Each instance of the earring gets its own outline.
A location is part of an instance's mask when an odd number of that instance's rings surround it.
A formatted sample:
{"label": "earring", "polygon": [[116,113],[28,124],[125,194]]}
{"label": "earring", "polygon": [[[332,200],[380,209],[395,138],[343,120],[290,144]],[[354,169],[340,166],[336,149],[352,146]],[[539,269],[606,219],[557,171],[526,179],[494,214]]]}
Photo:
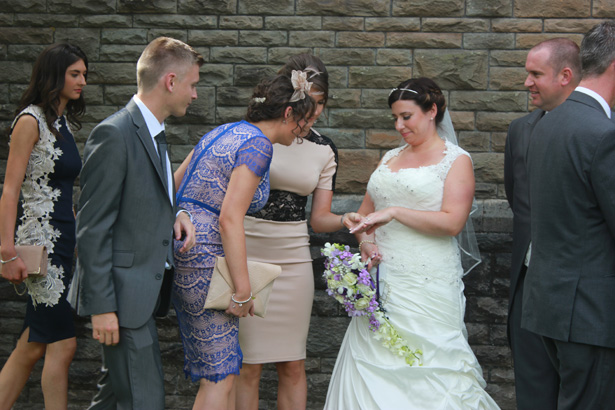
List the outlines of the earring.
{"label": "earring", "polygon": [[288,122],[286,120],[282,120],[282,123],[285,124]]}
{"label": "earring", "polygon": [[434,118],[432,117],[431,116],[430,121],[433,121]]}

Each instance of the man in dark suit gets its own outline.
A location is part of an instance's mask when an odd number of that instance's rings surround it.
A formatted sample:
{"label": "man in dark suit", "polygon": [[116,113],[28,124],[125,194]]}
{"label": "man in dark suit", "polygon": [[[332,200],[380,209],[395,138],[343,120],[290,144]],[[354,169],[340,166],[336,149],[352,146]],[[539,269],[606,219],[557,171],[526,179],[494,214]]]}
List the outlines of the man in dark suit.
{"label": "man in dark suit", "polygon": [[522,310],[522,327],[541,336],[561,381],[558,402],[558,409],[612,409],[615,402],[615,243],[615,123],[611,121],[611,107],[615,102],[615,22],[609,21],[595,26],[584,37],[581,45],[582,81],[567,100],[539,121],[531,135],[528,162],[531,214],[531,258],[526,276]]}
{"label": "man in dark suit", "polygon": [[528,54],[525,67],[528,74],[524,85],[530,90],[531,103],[538,108],[527,115],[512,122],[509,128],[505,150],[505,186],[507,198],[514,215],[513,222],[513,242],[508,319],[508,333],[514,364],[517,407],[519,410],[532,409],[548,410],[557,408],[557,399],[559,387],[559,376],[550,361],[540,336],[521,328],[521,311],[524,282],[530,253],[530,210],[527,165],[527,158],[530,136],[535,126],[545,113],[560,105],[573,91],[579,82],[581,74],[579,48],[573,41],[563,38],[557,38],[544,41],[533,47]]}
{"label": "man in dark suit", "polygon": [[94,128],[85,146],[77,224],[78,259],[76,272],[69,297],[80,316],[91,316],[93,337],[103,346],[103,376],[91,409],[164,409],[164,383],[154,313],[167,314],[172,283],[173,235],[177,241],[184,235],[184,241],[180,251],[186,251],[194,245],[194,228],[187,213],[176,209],[171,165],[167,155],[163,121],[169,116],[184,116],[190,103],[197,97],[196,88],[203,59],[193,48],[178,40],[162,37],[154,40],[145,48],[137,64],[138,92],[126,106]]}

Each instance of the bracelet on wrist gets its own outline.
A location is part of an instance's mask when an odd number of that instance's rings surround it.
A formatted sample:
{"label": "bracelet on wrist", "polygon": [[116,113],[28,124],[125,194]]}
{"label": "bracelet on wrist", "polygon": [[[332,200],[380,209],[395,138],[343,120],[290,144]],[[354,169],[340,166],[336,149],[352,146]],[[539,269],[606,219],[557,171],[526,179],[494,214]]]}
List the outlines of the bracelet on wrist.
{"label": "bracelet on wrist", "polygon": [[341,216],[341,220],[340,220],[342,227],[345,227],[344,223],[344,219],[348,213],[345,213]]}
{"label": "bracelet on wrist", "polygon": [[2,260],[0,257],[0,263],[4,265],[5,264],[9,263],[16,260],[18,257],[19,259],[19,255],[15,255],[15,256],[7,260]]}
{"label": "bracelet on wrist", "polygon": [[248,299],[244,301],[239,301],[235,299],[235,293],[232,294],[231,299],[234,303],[235,303],[240,307],[242,307],[243,304],[247,303],[253,299],[252,292],[250,292],[250,295]]}
{"label": "bracelet on wrist", "polygon": [[359,252],[363,251],[361,250],[362,246],[364,243],[368,243],[376,245],[376,243],[374,241],[370,240],[362,240],[359,244]]}

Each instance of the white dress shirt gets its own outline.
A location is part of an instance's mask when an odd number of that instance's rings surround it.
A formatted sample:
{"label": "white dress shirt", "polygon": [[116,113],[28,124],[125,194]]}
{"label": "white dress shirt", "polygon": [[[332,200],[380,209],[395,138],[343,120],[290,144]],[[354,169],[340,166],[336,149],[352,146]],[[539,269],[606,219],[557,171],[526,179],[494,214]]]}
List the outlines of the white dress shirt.
{"label": "white dress shirt", "polygon": [[604,110],[606,114],[609,119],[611,118],[611,109],[608,103],[607,102],[604,98],[594,91],[585,87],[577,86],[574,90],[583,93],[593,98],[598,101]]}

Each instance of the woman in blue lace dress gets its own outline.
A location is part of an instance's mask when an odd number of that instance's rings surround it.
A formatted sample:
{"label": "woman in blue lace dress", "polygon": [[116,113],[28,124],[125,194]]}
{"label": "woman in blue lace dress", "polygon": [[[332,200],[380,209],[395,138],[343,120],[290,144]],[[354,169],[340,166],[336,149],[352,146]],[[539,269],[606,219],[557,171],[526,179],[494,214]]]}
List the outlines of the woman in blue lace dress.
{"label": "woman in blue lace dress", "polygon": [[[86,111],[82,91],[86,83],[88,61],[82,50],[69,44],[53,44],[41,53],[34,66],[30,83],[21,100],[10,132],[10,148],[0,207],[0,233],[2,268],[2,277],[17,285],[24,282],[29,295],[22,333],[15,348],[0,373],[0,409],[9,409],[15,402],[29,377],[31,370],[40,358],[45,357],[41,380],[45,406],[47,410],[67,408],[68,371],[76,348],[76,340],[71,307],[66,299],[67,288],[72,276],[72,262],[75,246],[75,223],[72,198],[74,181],[81,169],[81,159],[71,132],[81,127],[78,118]],[[26,268],[15,249],[15,245],[45,245],[49,253],[48,274],[41,278],[27,277]],[[23,213],[16,233],[18,203],[21,192]]]}
{"label": "woman in blue lace dress", "polygon": [[[200,385],[194,405],[195,409],[225,409],[233,406],[231,392],[235,375],[239,374],[243,358],[238,339],[238,318],[253,314],[252,295],[248,278],[244,226],[243,222],[245,214],[255,212],[264,206],[269,194],[269,169],[274,143],[289,145],[301,134],[314,109],[313,100],[308,96],[309,86],[304,72],[294,71],[291,76],[279,75],[258,85],[250,102],[245,120],[220,126],[204,136],[175,173],[175,179],[178,186],[178,205],[191,212],[196,230],[196,245],[190,252],[180,253],[181,241],[175,244],[176,265],[173,297],[185,353],[184,373]],[[233,296],[226,311],[203,309],[216,256],[226,256],[236,292]]]}
{"label": "woman in blue lace dress", "polygon": [[276,280],[270,295],[266,317],[246,317],[240,319],[239,332],[240,343],[244,356],[244,364],[237,382],[236,410],[258,410],[260,377],[265,363],[275,363],[278,376],[277,403],[278,410],[306,408],[307,398],[307,382],[305,369],[306,347],[314,294],[314,276],[309,245],[308,222],[306,218],[306,205],[311,194],[312,198],[309,224],[315,232],[331,232],[341,229],[345,219],[348,224],[348,216],[333,214],[331,209],[338,159],[337,150],[332,140],[316,131],[312,126],[324,109],[329,95],[328,72],[322,61],[318,57],[305,53],[292,56],[278,73],[289,73],[293,70],[306,70],[310,72],[308,80],[313,83],[310,89],[310,95],[316,103],[317,107],[308,124],[309,130],[306,136],[289,146],[276,145],[270,169],[271,192],[267,204],[259,211],[246,216],[244,222],[248,255],[250,260],[276,264],[282,266],[282,273]]}

